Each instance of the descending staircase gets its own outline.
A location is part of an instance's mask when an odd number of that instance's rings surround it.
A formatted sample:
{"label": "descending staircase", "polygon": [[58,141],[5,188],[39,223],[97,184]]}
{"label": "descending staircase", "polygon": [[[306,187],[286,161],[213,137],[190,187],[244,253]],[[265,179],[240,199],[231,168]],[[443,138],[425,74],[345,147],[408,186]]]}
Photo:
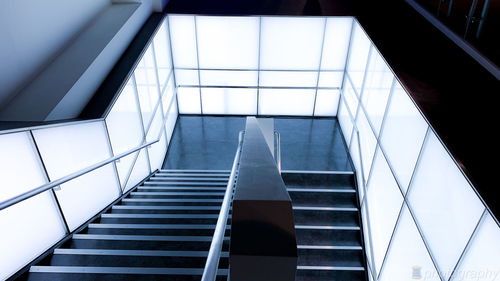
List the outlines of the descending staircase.
{"label": "descending staircase", "polygon": [[366,280],[365,264],[363,251],[356,191],[355,187],[354,176],[353,172],[315,172],[283,171],[282,176],[292,201],[293,207],[299,257],[296,277],[296,281],[312,280],[317,281],[355,281]]}
{"label": "descending staircase", "polygon": [[[194,280],[200,281],[229,176],[230,171],[200,170],[161,170],[102,215],[41,261],[30,269],[23,277],[28,280]],[[223,248],[217,280],[226,280],[228,264],[228,253],[229,239],[227,235]]]}

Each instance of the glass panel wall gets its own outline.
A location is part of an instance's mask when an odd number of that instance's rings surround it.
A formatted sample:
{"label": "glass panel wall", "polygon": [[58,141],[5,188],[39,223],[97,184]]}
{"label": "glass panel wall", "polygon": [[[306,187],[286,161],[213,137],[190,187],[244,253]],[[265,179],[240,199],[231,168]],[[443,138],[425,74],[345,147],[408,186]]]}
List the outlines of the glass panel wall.
{"label": "glass panel wall", "polygon": [[437,280],[493,280],[498,272],[498,254],[494,247],[500,243],[500,228],[460,168],[416,106],[412,99],[394,75],[381,55],[366,35],[361,26],[355,20],[341,95],[338,117],[357,173],[367,257],[371,280],[409,280],[414,279]]}
{"label": "glass panel wall", "polygon": [[169,15],[176,81],[180,114],[243,115],[332,116],[336,116],[339,102],[339,90],[342,86],[346,60],[353,20],[349,17],[229,17],[178,15]]}

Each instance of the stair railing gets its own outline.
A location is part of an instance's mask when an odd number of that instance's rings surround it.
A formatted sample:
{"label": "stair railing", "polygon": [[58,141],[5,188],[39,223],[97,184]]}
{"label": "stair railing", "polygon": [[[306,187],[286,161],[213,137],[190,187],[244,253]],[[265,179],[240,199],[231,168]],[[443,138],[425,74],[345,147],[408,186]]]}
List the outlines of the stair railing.
{"label": "stair railing", "polygon": [[131,154],[158,142],[159,142],[159,138],[157,140],[146,143],[139,146],[133,149],[115,156],[103,161],[99,162],[88,167],[80,170],[58,179],[45,184],[26,192],[0,203],[0,211],[30,198],[44,192],[54,188],[83,175],[84,175],[97,169]]}
{"label": "stair railing", "polygon": [[243,141],[244,130],[239,132],[238,145],[231,170],[230,177],[226,189],[223,201],[210,247],[207,259],[201,280],[202,281],[215,281],[217,274],[226,228],[229,211],[233,194],[233,190],[235,182],[236,173],[238,169]]}

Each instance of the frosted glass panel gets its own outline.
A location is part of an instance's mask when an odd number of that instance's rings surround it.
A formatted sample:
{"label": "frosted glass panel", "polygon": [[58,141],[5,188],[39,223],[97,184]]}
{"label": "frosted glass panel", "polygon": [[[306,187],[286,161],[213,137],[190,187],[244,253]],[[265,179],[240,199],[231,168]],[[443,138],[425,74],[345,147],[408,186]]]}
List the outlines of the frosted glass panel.
{"label": "frosted glass panel", "polygon": [[195,88],[187,87],[185,88],[181,87],[177,89],[177,95],[179,107],[179,112],[182,114],[201,114],[200,95],[200,88]]}
{"label": "frosted glass panel", "polygon": [[199,63],[201,68],[257,68],[258,65],[259,17],[214,17],[196,16],[197,26]]}
{"label": "frosted glass panel", "polygon": [[166,18],[162,23],[154,39],[154,43],[156,62],[158,73],[160,85],[160,89],[163,89],[167,81],[172,65],[170,54],[170,46],[168,30],[168,22]]}
{"label": "frosted glass panel", "polygon": [[352,116],[356,116],[356,113],[358,109],[358,105],[359,101],[357,96],[350,82],[349,83],[348,79],[344,85],[343,94],[344,95],[347,106]]}
{"label": "frosted glass panel", "polygon": [[107,139],[103,122],[93,122],[89,123],[64,126],[35,130],[32,132],[36,141],[46,168],[51,180],[54,180],[107,159],[111,157],[107,143]]}
{"label": "frosted glass panel", "polygon": [[425,136],[428,125],[406,93],[398,83],[394,89],[389,106],[384,128],[381,137],[381,144],[385,151],[397,178],[404,192],[406,192]]}
{"label": "frosted glass panel", "polygon": [[345,65],[350,37],[353,20],[349,16],[344,18],[328,18],[326,28],[325,34],[321,67],[322,69],[343,70]]}
{"label": "frosted glass panel", "polygon": [[281,17],[262,17],[261,26],[261,48],[260,67],[263,69],[288,69],[317,70],[319,67],[324,24],[325,19],[321,18],[303,18]]}
{"label": "frosted glass panel", "polygon": [[375,268],[377,273],[380,271],[385,254],[403,202],[403,198],[396,182],[384,157],[379,148],[376,155],[371,176],[367,186],[367,206],[370,217],[370,227],[373,244],[372,244],[374,255]]}
{"label": "frosted glass panel", "polygon": [[170,144],[171,137],[174,130],[177,119],[178,114],[177,107],[175,99],[174,100],[167,114],[166,113],[167,119],[165,125],[165,126],[167,133],[168,141]]}
{"label": "frosted glass panel", "polygon": [[353,82],[354,88],[360,92],[362,86],[364,74],[368,58],[368,54],[370,49],[371,43],[359,24],[354,20],[353,32],[350,47],[349,59],[347,67],[347,72]]}
{"label": "frosted glass panel", "polygon": [[177,86],[182,85],[199,85],[199,83],[198,70],[190,70],[176,69],[175,72],[175,78]]}
{"label": "frosted glass panel", "polygon": [[480,217],[484,207],[461,172],[434,133],[429,133],[424,146],[420,162],[417,166],[409,195],[409,203],[413,210],[434,255],[441,271],[448,272],[452,270]]}
{"label": "frosted glass panel", "polygon": [[257,103],[257,89],[245,89],[223,88],[202,88],[202,100],[204,108],[204,113],[209,114],[229,114],[252,115],[256,115]]}
{"label": "frosted glass panel", "polygon": [[[106,122],[114,154],[117,155],[123,153],[136,147],[142,142],[143,136],[140,113],[138,113],[137,102],[132,84],[129,80],[125,87],[106,118]],[[131,163],[128,159],[122,158],[117,164],[117,169],[121,183],[123,184],[127,176],[127,173],[130,168]]]}
{"label": "frosted glass panel", "polygon": [[265,115],[296,115],[307,116],[312,115],[314,99],[315,90],[291,89],[260,89],[260,96],[259,113]]}
{"label": "frosted glass panel", "polygon": [[440,281],[441,280],[436,270],[421,238],[414,222],[406,206],[404,206],[402,212],[394,237],[389,250],[387,258],[379,279],[383,281],[404,280],[412,280],[416,279]]}
{"label": "frosted glass panel", "polygon": [[149,142],[157,140],[159,136],[160,131],[163,127],[163,121],[162,112],[161,108],[157,108],[154,117],[150,126],[148,130],[147,129],[146,138],[147,142]]}
{"label": "frosted glass panel", "polygon": [[175,94],[175,88],[173,82],[173,78],[171,78],[168,83],[167,87],[162,97],[163,109],[164,113],[166,113],[170,104],[173,100],[173,98]]}
{"label": "frosted glass panel", "polygon": [[139,153],[139,154],[135,163],[132,171],[126,185],[124,192],[128,191],[140,182],[145,179],[145,177],[149,175],[150,171],[149,170],[148,162],[146,154],[145,149],[142,149]]}
{"label": "frosted glass panel", "polygon": [[367,120],[363,110],[360,110],[358,114],[357,120],[356,122],[360,135],[361,152],[362,156],[364,173],[365,179],[366,181],[369,174],[372,163],[377,142],[377,140],[374,135],[372,130]]}
{"label": "frosted glass panel", "polygon": [[[167,142],[165,133],[163,133],[160,138],[159,142],[152,145],[149,149],[149,158],[151,166],[151,168],[153,171],[161,168],[164,161],[167,150]],[[160,128],[164,129],[164,126]]]}
{"label": "frosted glass panel", "polygon": [[392,73],[380,55],[376,50],[373,50],[370,59],[369,66],[367,70],[366,79],[363,92],[362,101],[367,113],[368,118],[375,130],[375,134],[378,136],[390,91],[393,83],[394,77]]}
{"label": "frosted glass panel", "polygon": [[[62,221],[57,211],[57,207],[50,191],[47,191],[1,211],[0,212],[0,248],[2,252],[0,256],[0,280],[5,280],[41,254],[65,236],[65,230]],[[24,178],[30,178],[25,175],[32,175],[25,172]],[[21,176],[19,180],[26,182]],[[34,176],[36,181],[37,175],[35,171]],[[16,189],[15,185],[9,187]],[[17,148],[12,146],[13,150]]]}
{"label": "frosted glass panel", "polygon": [[339,103],[338,118],[346,144],[349,145],[351,136],[352,135],[353,125],[352,120],[350,116],[344,101],[341,97]]}
{"label": "frosted glass panel", "polygon": [[[71,125],[37,130],[33,131],[34,136],[51,180],[57,179],[107,159],[111,157],[107,143],[104,125],[101,121],[90,123]],[[113,168],[110,164],[62,185],[60,190],[56,192],[70,228],[73,230],[83,223],[119,196],[118,184]]]}
{"label": "frosted glass panel", "polygon": [[77,178],[62,185],[60,190],[56,190],[56,194],[69,226],[72,231],[77,228],[103,209],[119,196],[119,187],[117,183],[114,169],[111,163],[105,166]]}
{"label": "frosted glass panel", "polygon": [[301,72],[295,71],[291,72],[275,71],[260,71],[260,86],[273,86],[277,87],[281,86],[294,87],[316,87],[317,79],[317,72]]}
{"label": "frosted glass panel", "polygon": [[338,107],[340,94],[339,90],[318,90],[317,93],[315,110],[314,115],[317,116],[336,116]]}
{"label": "frosted glass panel", "polygon": [[148,124],[152,117],[153,112],[159,98],[159,90],[154,70],[154,65],[152,51],[150,46],[145,53],[134,72],[137,88],[139,100],[143,121],[145,125]]}
{"label": "frosted glass panel", "polygon": [[46,183],[42,166],[41,166],[35,149],[30,139],[29,133],[25,132],[0,135],[0,195],[0,202],[1,202],[40,186]]}
{"label": "frosted glass panel", "polygon": [[168,18],[170,26],[171,37],[172,41],[172,46],[173,60],[175,67],[191,67],[198,68],[197,59],[196,40],[195,33],[195,21],[194,16],[185,16],[169,15]]}
{"label": "frosted glass panel", "polygon": [[480,225],[474,238],[460,265],[451,280],[455,281],[464,280],[470,281],[474,280],[483,281],[499,280],[500,276],[500,231],[499,227],[491,216],[488,213]]}
{"label": "frosted glass panel", "polygon": [[318,85],[320,87],[336,87],[340,88],[342,85],[343,76],[343,72],[320,72],[320,75]]}
{"label": "frosted glass panel", "polygon": [[256,71],[229,71],[207,70],[200,71],[201,84],[204,86],[257,86],[258,72]]}
{"label": "frosted glass panel", "polygon": [[364,193],[363,186],[364,182],[362,177],[363,173],[361,169],[360,153],[359,148],[358,142],[359,140],[357,136],[357,132],[354,130],[352,133],[350,146],[349,147],[349,153],[352,160],[354,167],[355,172],[356,170],[356,176],[357,182],[360,186],[359,190],[360,194],[360,198],[364,198]]}

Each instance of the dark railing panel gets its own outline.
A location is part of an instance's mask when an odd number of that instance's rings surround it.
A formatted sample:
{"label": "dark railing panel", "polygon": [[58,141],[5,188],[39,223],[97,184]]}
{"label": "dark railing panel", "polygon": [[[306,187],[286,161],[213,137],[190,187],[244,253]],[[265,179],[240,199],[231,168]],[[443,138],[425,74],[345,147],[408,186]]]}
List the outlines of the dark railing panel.
{"label": "dark railing panel", "polygon": [[297,262],[297,248],[291,200],[272,155],[261,131],[257,121],[254,117],[247,117],[245,136],[241,153],[240,164],[233,202],[230,249],[230,281],[255,280],[261,281],[270,280],[277,281],[294,280]]}

